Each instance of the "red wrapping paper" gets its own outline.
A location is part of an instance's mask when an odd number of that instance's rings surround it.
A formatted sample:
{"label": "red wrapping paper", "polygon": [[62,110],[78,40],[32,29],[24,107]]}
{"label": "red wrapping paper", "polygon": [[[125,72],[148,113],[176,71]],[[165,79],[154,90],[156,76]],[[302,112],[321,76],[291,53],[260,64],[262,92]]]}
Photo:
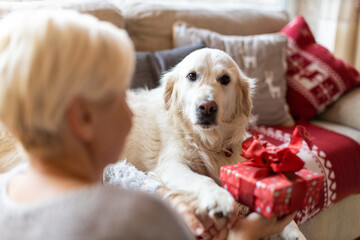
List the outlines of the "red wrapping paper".
{"label": "red wrapping paper", "polygon": [[[223,187],[228,190],[237,201],[245,205],[267,217],[280,217],[284,215],[314,204],[318,201],[320,192],[323,186],[323,175],[303,169],[292,174],[281,175],[283,174],[268,173],[266,169],[257,167],[248,166],[238,163],[239,164],[230,165],[222,167],[220,173],[220,178],[223,182]],[[246,185],[251,187],[244,187]]]}
{"label": "red wrapping paper", "polygon": [[232,165],[222,167],[220,173],[220,179],[223,183],[223,187],[229,191],[238,202],[245,205],[267,217],[279,217],[314,204],[318,201],[323,184],[324,179],[323,175],[309,171],[303,168],[304,162],[295,155],[301,147],[303,137],[310,144],[311,144],[303,129],[296,128],[291,141],[288,147],[276,148],[267,144],[261,144],[257,137],[247,140],[243,143],[243,155],[248,161]]}

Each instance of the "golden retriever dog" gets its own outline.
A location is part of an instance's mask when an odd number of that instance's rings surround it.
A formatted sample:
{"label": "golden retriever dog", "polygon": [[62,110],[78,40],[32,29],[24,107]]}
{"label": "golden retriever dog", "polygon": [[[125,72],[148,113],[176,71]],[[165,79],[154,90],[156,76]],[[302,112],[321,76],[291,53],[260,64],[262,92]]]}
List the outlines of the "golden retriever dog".
{"label": "golden retriever dog", "polygon": [[189,55],[173,69],[164,75],[160,87],[149,91],[128,92],[128,103],[134,114],[134,122],[133,127],[127,139],[124,154],[128,161],[143,171],[151,171],[157,174],[170,189],[181,190],[194,194],[198,200],[200,210],[209,211],[210,216],[231,216],[234,212],[234,199],[225,189],[219,187],[219,170],[221,166],[241,161],[241,148],[252,107],[249,82],[239,69],[234,61],[225,53],[219,50],[211,49],[201,49]]}
{"label": "golden retriever dog", "polygon": [[[188,193],[197,199],[197,210],[208,215],[216,221],[232,217],[235,213],[235,203],[233,197],[224,189],[220,187],[219,172],[221,166],[239,162],[243,160],[241,156],[241,145],[244,139],[252,107],[251,96],[252,82],[241,71],[232,58],[223,51],[205,48],[196,51],[187,56],[175,67],[164,75],[158,88],[152,90],[128,91],[128,103],[134,114],[134,122],[133,127],[127,139],[124,153],[127,160],[141,170],[146,172],[153,171],[170,189]],[[284,229],[283,235],[285,239],[304,239],[296,224],[292,223]]]}

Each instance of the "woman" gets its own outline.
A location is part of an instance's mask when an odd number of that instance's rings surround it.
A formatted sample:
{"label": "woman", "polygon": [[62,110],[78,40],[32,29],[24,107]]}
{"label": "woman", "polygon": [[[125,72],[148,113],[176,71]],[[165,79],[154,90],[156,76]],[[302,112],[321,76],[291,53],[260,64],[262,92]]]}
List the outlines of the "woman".
{"label": "woman", "polygon": [[[109,164],[117,162],[131,125],[131,113],[125,101],[125,94],[134,66],[134,52],[133,47],[126,33],[105,22],[101,22],[92,17],[65,10],[39,11],[15,13],[2,20],[0,24],[0,120],[20,143],[27,154],[28,164],[22,164],[0,178],[0,239],[180,239],[194,239],[193,235],[179,217],[166,205],[156,198],[137,192],[116,188],[101,184],[104,168]],[[238,220],[230,234],[230,239],[257,239],[278,232],[291,220],[292,216],[280,221],[266,219],[253,212],[247,217]]]}

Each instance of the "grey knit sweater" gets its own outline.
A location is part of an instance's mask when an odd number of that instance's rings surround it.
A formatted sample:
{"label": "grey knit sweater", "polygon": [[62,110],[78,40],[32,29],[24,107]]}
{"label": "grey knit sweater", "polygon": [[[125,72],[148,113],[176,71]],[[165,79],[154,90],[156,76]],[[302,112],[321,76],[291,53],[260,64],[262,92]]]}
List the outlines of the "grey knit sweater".
{"label": "grey knit sweater", "polygon": [[[182,240],[195,239],[182,220],[165,204],[154,196],[109,185],[98,184],[90,187],[69,192],[55,199],[29,204],[19,204],[8,198],[6,189],[9,181],[12,177],[29,166],[25,164],[19,166],[6,174],[0,175],[0,240],[58,240],[62,239],[66,240],[117,239],[155,239],[160,240],[165,239]],[[159,184],[152,185],[150,180],[145,175],[123,162],[106,171],[117,170],[111,174],[105,174],[106,181],[110,183],[116,183],[136,189],[149,186],[150,191],[154,191]],[[128,167],[136,172],[130,173]],[[118,173],[124,170],[123,174]],[[116,177],[123,176],[121,179]]]}

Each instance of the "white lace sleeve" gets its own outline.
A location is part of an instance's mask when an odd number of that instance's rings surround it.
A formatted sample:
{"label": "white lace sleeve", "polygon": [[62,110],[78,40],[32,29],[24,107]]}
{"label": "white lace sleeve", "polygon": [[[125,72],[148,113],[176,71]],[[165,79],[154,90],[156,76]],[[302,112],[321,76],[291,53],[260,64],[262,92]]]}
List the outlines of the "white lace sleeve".
{"label": "white lace sleeve", "polygon": [[149,192],[154,193],[162,184],[146,175],[144,172],[140,171],[130,164],[124,160],[118,162],[114,164],[109,165],[105,168],[103,178],[103,182],[106,184],[110,184],[120,186],[128,189],[144,191],[145,192]]}

